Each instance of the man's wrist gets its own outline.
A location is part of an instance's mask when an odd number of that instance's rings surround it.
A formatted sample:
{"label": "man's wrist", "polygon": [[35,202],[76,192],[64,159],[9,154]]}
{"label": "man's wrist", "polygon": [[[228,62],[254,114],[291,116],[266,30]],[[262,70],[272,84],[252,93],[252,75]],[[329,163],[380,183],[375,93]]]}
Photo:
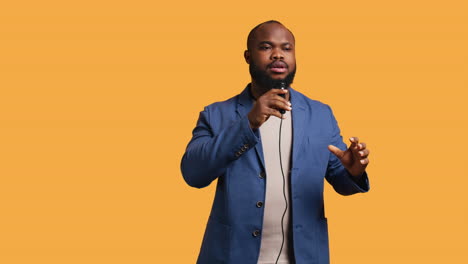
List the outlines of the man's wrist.
{"label": "man's wrist", "polygon": [[258,126],[256,126],[251,120],[249,115],[247,116],[249,123],[249,124],[252,130],[256,130],[260,127]]}
{"label": "man's wrist", "polygon": [[362,178],[365,172],[365,171],[358,173],[352,173],[352,172],[348,170],[349,175],[355,180],[358,181]]}

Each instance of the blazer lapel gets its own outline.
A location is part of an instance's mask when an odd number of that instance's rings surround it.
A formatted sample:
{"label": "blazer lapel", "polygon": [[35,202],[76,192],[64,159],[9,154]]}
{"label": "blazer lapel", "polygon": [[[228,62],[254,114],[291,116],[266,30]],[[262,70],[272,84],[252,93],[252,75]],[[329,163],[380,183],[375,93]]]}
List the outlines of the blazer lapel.
{"label": "blazer lapel", "polygon": [[291,169],[295,167],[295,162],[297,159],[299,154],[300,146],[302,146],[304,137],[304,129],[306,126],[305,122],[306,118],[306,113],[304,104],[303,99],[300,94],[291,88],[289,88],[290,92],[290,100],[293,108],[292,115],[293,139]]}

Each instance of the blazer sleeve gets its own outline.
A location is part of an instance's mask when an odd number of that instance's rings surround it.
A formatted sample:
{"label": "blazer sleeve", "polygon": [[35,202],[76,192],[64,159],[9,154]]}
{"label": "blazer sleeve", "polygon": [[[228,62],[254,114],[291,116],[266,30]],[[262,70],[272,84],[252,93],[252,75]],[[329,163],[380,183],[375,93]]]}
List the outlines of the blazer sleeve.
{"label": "blazer sleeve", "polygon": [[[341,162],[334,154],[330,152],[325,179],[331,184],[336,192],[342,195],[348,195],[365,192],[369,191],[370,187],[368,177],[366,172],[357,180],[345,169]],[[328,106],[330,115],[330,119],[332,123],[332,131],[331,144],[337,147],[342,150],[347,150],[347,145],[343,142],[337,122],[330,107]]]}
{"label": "blazer sleeve", "polygon": [[[202,188],[207,186],[214,180],[225,173],[228,166],[233,162],[238,159],[248,150],[252,148],[259,142],[259,138],[255,135],[250,126],[247,116],[237,119],[230,124],[224,127],[220,127],[216,132],[212,129],[216,122],[221,122],[222,116],[217,115],[213,117],[210,116],[210,107],[205,107],[204,111],[201,112],[196,126],[193,131],[193,135],[182,158],[181,165],[182,174],[187,184],[193,187]],[[215,127],[219,127],[218,123]]]}

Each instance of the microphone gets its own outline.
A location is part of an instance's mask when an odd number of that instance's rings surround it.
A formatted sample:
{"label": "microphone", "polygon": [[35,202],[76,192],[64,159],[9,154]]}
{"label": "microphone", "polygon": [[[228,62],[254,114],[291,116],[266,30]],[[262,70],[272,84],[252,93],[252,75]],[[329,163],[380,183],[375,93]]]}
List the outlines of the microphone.
{"label": "microphone", "polygon": [[[276,259],[275,264],[277,264],[282,252],[285,240],[285,236],[284,225],[283,225],[285,214],[287,213],[288,205],[288,201],[286,196],[286,192],[285,188],[286,188],[285,182],[286,180],[283,168],[281,149],[282,127],[283,120],[282,118],[280,122],[279,133],[279,160],[283,181],[283,193],[285,204],[286,204],[281,220],[282,241],[280,250]],[[286,84],[283,80],[277,85],[280,87],[273,87],[275,88],[284,90],[288,88],[286,88]],[[279,112],[283,115],[286,111],[283,109],[279,109]],[[279,94],[282,98],[286,98],[285,94]]]}
{"label": "microphone", "polygon": [[[276,89],[280,89],[284,90],[286,89],[286,85],[284,81],[281,81],[278,86],[280,87],[273,87]],[[279,109],[279,111],[281,114],[285,114],[285,110],[283,109]],[[279,96],[282,96],[280,97],[285,98],[285,94],[279,94]]]}

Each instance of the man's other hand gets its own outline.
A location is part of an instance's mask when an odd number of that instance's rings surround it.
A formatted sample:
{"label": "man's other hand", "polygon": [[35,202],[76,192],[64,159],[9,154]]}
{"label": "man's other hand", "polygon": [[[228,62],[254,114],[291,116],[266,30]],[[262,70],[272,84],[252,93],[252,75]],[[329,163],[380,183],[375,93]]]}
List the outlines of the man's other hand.
{"label": "man's other hand", "polygon": [[366,144],[363,142],[359,143],[359,139],[356,137],[351,137],[350,140],[351,144],[347,150],[343,151],[333,145],[329,145],[328,148],[335,156],[337,156],[343,165],[348,171],[349,173],[355,177],[360,177],[364,172],[369,162],[368,156],[370,151],[366,148]]}

